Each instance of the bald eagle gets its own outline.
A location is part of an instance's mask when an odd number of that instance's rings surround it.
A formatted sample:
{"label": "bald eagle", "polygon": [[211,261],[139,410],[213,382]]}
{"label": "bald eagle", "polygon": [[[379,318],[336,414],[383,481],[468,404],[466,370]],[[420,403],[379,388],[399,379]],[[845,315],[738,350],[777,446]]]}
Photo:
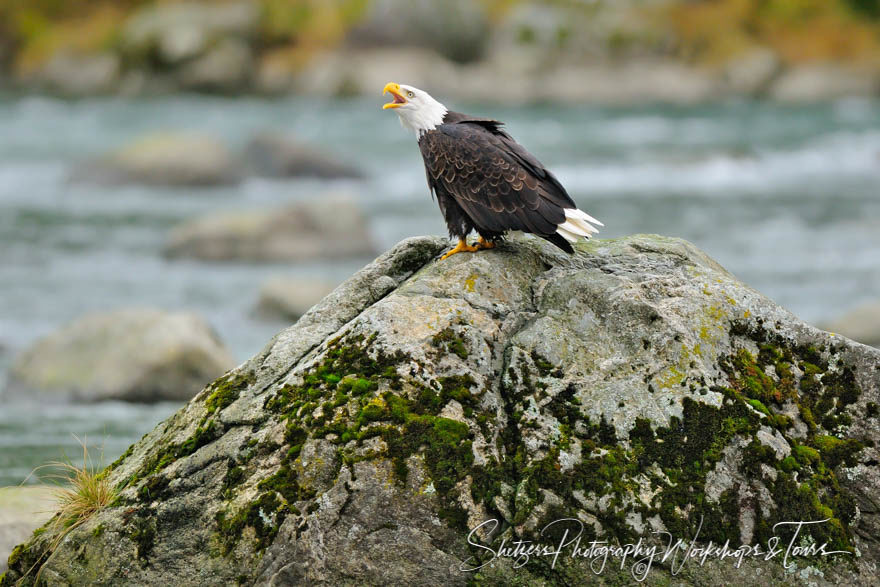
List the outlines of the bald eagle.
{"label": "bald eagle", "polygon": [[[451,111],[424,91],[411,86],[388,83],[382,91],[392,95],[394,101],[384,104],[383,109],[396,109],[402,125],[416,133],[425,166],[428,185],[437,200],[451,236],[458,238],[458,245],[440,258],[445,259],[454,254],[493,248],[508,230],[527,231],[547,240],[568,253],[573,253],[572,244],[597,232],[602,223],[579,209],[555,176],[502,129],[503,123],[493,119],[471,116]],[[466,236],[475,229],[480,236],[476,246],[467,245]]]}

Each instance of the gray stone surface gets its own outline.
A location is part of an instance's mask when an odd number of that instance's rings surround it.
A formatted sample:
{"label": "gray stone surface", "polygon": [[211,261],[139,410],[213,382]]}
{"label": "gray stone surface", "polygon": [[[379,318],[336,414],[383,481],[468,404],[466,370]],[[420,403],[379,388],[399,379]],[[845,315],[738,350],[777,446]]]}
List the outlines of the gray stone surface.
{"label": "gray stone surface", "polygon": [[[581,584],[598,581],[587,560],[563,556],[552,569],[546,557],[515,568],[511,560],[498,560],[474,574],[460,571],[462,563],[488,554],[464,543],[468,530],[491,518],[500,524],[476,533],[484,541],[532,539],[555,545],[537,534],[550,521],[568,517],[582,521],[586,537],[626,542],[663,530],[687,541],[699,530],[701,539],[765,544],[776,521],[830,520],[810,531],[811,539],[852,554],[798,559],[787,569],[781,559],[695,562],[677,568],[655,562],[648,585],[765,584],[870,584],[875,578],[880,530],[877,402],[880,397],[880,352],[817,330],[740,282],[692,245],[678,239],[640,235],[581,244],[571,257],[533,238],[514,238],[494,250],[437,260],[449,243],[439,238],[409,238],[360,271],[234,372],[218,380],[135,445],[108,473],[121,490],[121,501],[67,536],[42,569],[48,583],[210,584],[315,585],[506,584]],[[4,584],[17,580],[50,539],[39,537],[14,564]],[[632,565],[617,562],[604,568],[600,578],[611,585],[632,583]]]}
{"label": "gray stone surface", "polygon": [[189,313],[172,313],[150,308],[130,308],[85,315],[35,343],[16,357],[10,369],[8,391],[10,395],[57,401],[67,400],[88,402],[112,399],[139,402],[150,402],[191,399],[204,385],[235,365],[234,359],[207,323],[199,316]]}

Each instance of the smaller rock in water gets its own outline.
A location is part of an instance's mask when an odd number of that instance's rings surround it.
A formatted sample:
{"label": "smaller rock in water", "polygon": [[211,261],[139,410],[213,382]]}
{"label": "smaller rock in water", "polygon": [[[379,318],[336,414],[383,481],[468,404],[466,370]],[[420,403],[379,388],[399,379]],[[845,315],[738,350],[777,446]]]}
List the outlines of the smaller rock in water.
{"label": "smaller rock in water", "polygon": [[107,185],[138,184],[160,186],[214,186],[234,184],[240,180],[240,164],[222,142],[212,137],[181,133],[158,133],[140,138],[129,145],[97,159],[85,162],[74,168],[69,179],[74,182]]}
{"label": "smaller rock in water", "polygon": [[11,396],[49,397],[63,401],[91,402],[105,400],[118,400],[138,402],[177,401],[190,399],[207,383],[235,365],[235,361],[207,323],[198,316],[190,313],[170,313],[155,309],[123,309],[104,313],[87,314],[34,344],[15,359],[10,370],[8,390]]}
{"label": "smaller rock in water", "polygon": [[289,177],[308,176],[328,179],[347,178],[362,178],[363,174],[358,168],[337,160],[330,155],[316,150],[311,146],[300,143],[278,134],[267,132],[255,136],[248,144],[245,151],[245,157],[251,170],[258,175],[269,177]]}
{"label": "smaller rock in water", "polygon": [[873,347],[880,348],[880,301],[860,306],[834,320],[821,326],[825,330],[834,333],[841,334],[851,339]]}
{"label": "smaller rock in water", "polygon": [[214,261],[254,261],[273,262],[369,257],[378,254],[369,234],[367,220],[351,198],[324,197],[317,200],[297,204],[281,209],[216,214],[197,219],[173,229],[164,250],[166,256],[172,258],[186,257]]}
{"label": "smaller rock in water", "polygon": [[290,277],[274,277],[265,282],[261,288],[256,310],[258,315],[268,318],[278,318],[292,320],[296,320],[308,311],[311,307],[334,289],[335,285],[326,281],[312,280]]}
{"label": "smaller rock in water", "polygon": [[7,560],[15,546],[30,537],[33,531],[51,517],[54,501],[51,488],[42,486],[23,486],[21,487],[6,487],[0,488],[0,575],[7,569]]}

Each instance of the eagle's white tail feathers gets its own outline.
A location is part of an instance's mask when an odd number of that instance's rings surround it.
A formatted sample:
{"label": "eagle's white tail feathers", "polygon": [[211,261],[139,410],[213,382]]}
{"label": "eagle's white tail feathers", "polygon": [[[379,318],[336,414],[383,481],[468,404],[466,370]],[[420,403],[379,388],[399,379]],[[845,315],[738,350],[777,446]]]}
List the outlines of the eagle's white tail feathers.
{"label": "eagle's white tail feathers", "polygon": [[604,226],[604,224],[598,220],[586,213],[581,210],[577,209],[563,209],[567,219],[572,219],[581,220],[589,223],[596,224],[600,226]]}
{"label": "eagle's white tail feathers", "polygon": [[593,224],[600,226],[604,226],[604,224],[586,213],[578,209],[563,209],[567,220],[559,225],[556,232],[568,241],[572,243],[576,242],[581,238],[585,238],[589,239],[592,235],[599,232]]}
{"label": "eagle's white tail feathers", "polygon": [[558,228],[556,232],[568,241],[568,242],[573,243],[577,242],[581,238],[585,238],[578,235],[569,232],[562,228]]}

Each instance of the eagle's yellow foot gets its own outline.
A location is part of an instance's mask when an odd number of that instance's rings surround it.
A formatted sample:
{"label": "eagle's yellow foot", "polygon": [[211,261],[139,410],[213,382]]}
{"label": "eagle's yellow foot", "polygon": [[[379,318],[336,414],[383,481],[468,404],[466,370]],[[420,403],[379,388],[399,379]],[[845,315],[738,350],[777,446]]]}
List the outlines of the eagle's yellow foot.
{"label": "eagle's yellow foot", "polygon": [[479,237],[477,247],[479,249],[491,249],[496,247],[496,244],[494,242],[488,241],[482,237]]}
{"label": "eagle's yellow foot", "polygon": [[457,253],[464,252],[475,252],[481,249],[479,246],[472,246],[467,244],[466,240],[460,239],[456,247],[452,249],[443,255],[439,260],[444,260],[453,255]]}

